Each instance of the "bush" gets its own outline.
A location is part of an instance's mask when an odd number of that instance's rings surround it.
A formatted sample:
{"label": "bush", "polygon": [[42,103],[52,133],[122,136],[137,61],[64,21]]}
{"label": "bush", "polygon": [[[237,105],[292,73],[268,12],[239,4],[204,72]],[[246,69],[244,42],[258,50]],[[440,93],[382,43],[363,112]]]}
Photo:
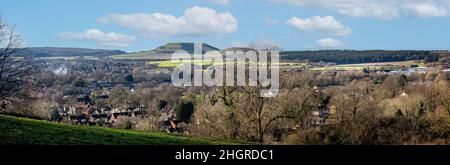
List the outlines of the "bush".
{"label": "bush", "polygon": [[115,123],[115,127],[117,128],[124,129],[130,129],[132,128],[132,124],[130,120],[127,116],[120,116],[118,117],[117,118]]}
{"label": "bush", "polygon": [[99,126],[103,126],[105,123],[106,122],[105,119],[101,118],[102,119],[98,119],[96,122],[97,125]]}
{"label": "bush", "polygon": [[72,82],[73,86],[78,87],[86,87],[87,86],[87,82],[83,79],[81,78],[76,79],[73,83]]}
{"label": "bush", "polygon": [[194,103],[191,101],[181,101],[178,105],[176,109],[176,114],[177,120],[183,121],[184,122],[189,123],[192,115],[194,111]]}

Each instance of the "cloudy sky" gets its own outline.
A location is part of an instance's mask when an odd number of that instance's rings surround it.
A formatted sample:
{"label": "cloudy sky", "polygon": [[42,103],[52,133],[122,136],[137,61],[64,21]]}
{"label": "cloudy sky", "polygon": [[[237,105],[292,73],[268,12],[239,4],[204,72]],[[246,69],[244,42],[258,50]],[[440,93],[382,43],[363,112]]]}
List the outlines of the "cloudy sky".
{"label": "cloudy sky", "polygon": [[287,50],[346,49],[450,49],[450,0],[238,0],[94,0],[41,0],[37,1],[21,0],[0,0],[0,14],[9,24],[15,24],[16,28],[25,38],[24,46],[88,47],[93,48],[119,49],[129,51],[149,50],[167,42],[204,42],[220,48],[235,46],[244,46],[251,42],[271,42]]}

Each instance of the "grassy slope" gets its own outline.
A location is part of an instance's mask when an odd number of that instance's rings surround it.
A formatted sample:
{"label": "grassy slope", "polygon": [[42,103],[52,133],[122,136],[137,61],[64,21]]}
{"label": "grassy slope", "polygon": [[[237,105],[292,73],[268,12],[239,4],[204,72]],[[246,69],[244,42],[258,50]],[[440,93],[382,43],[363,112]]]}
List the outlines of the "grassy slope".
{"label": "grassy slope", "polygon": [[[132,60],[143,59],[164,60],[171,59],[171,57],[172,53],[166,53],[169,52],[174,52],[183,50],[192,53],[194,52],[194,43],[187,43],[182,42],[178,43],[168,43],[159,47],[154,50],[144,51],[131,53],[116,55],[110,56],[111,58],[121,60]],[[203,50],[208,51],[214,50],[218,50],[220,49],[214,47],[207,44],[203,44]]]}
{"label": "grassy slope", "polygon": [[157,52],[154,51],[152,50],[148,51],[144,51],[131,53],[125,54],[116,55],[110,56],[111,58],[116,59],[121,59],[138,58],[144,58],[149,57]]}
{"label": "grassy slope", "polygon": [[125,145],[137,145],[141,144],[146,145],[171,145],[184,144],[188,145],[193,144],[233,144],[204,138],[197,138],[165,134],[166,133],[153,133],[125,130],[113,129],[109,128],[97,127],[80,126],[61,124],[57,124],[44,121],[6,116],[0,114],[0,144],[82,144],[102,144]]}

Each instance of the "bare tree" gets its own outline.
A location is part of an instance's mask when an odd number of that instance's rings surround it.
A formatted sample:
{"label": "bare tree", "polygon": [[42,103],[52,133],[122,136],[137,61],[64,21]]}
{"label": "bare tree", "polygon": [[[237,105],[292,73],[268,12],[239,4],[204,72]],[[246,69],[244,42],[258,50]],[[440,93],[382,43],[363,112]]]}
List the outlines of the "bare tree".
{"label": "bare tree", "polygon": [[226,106],[228,111],[233,112],[235,119],[239,125],[235,127],[243,138],[247,140],[255,140],[262,143],[267,139],[266,135],[272,130],[282,127],[279,123],[283,123],[287,122],[292,123],[297,123],[302,126],[306,126],[310,122],[308,118],[316,104],[314,98],[315,93],[313,89],[310,85],[312,78],[309,74],[298,74],[284,74],[281,76],[282,88],[278,96],[274,98],[265,98],[260,96],[260,91],[264,88],[260,85],[256,86],[232,87],[222,87],[217,89],[215,94],[218,99]]}
{"label": "bare tree", "polygon": [[0,17],[0,109],[4,110],[8,104],[19,99],[28,98],[28,96],[23,93],[24,86],[27,86],[26,76],[29,72],[30,67],[27,62],[25,62],[26,59],[16,56],[20,45],[22,41],[21,36],[17,34],[14,27],[11,27],[4,23]]}
{"label": "bare tree", "polygon": [[249,43],[247,47],[255,50],[262,51],[282,51],[282,48],[281,48],[275,43],[271,41],[267,40],[261,40],[257,41],[253,41]]}

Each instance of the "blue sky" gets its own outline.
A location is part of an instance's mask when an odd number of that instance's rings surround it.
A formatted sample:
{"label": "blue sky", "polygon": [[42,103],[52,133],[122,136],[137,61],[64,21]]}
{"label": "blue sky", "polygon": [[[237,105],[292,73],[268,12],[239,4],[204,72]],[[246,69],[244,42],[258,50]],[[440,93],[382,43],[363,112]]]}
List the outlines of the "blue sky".
{"label": "blue sky", "polygon": [[86,47],[93,48],[119,49],[129,51],[149,50],[168,42],[204,42],[220,48],[235,46],[244,46],[251,42],[264,43],[268,42],[276,44],[287,50],[344,49],[450,49],[450,0],[392,0],[388,1],[374,0],[220,0],[79,0],[41,0],[37,1],[21,0],[0,0],[0,15],[10,24],[14,24],[25,39],[24,46]]}

